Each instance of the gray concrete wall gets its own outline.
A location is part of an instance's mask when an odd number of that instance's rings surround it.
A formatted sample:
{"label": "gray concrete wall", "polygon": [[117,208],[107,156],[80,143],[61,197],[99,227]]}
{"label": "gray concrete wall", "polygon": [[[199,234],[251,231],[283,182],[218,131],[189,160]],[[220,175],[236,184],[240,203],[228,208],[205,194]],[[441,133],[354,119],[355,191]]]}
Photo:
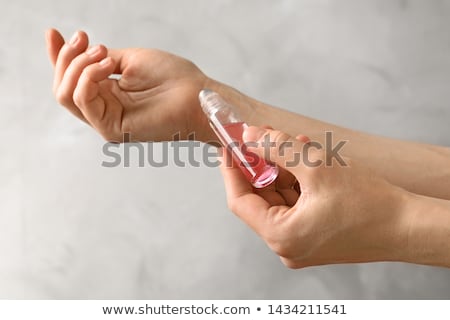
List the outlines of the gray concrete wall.
{"label": "gray concrete wall", "polygon": [[96,133],[56,104],[51,92],[52,73],[45,51],[44,32],[47,27],[58,27],[69,37],[76,29],[85,29],[98,42],[114,47],[154,47],[173,52],[193,60],[210,76],[231,85],[260,100],[310,116],[353,128],[388,136],[450,146],[450,89],[450,1],[391,0],[375,1],[348,0],[222,1],[77,0],[9,1],[0,0],[2,15],[0,22],[0,130],[2,147],[0,162],[0,298],[11,298],[221,299],[422,298],[450,298],[450,270],[397,263],[379,263],[316,267],[293,271],[285,268],[263,242],[227,210],[220,173],[214,168],[178,168],[173,165],[165,168],[123,168],[109,169],[101,167],[103,141]]}

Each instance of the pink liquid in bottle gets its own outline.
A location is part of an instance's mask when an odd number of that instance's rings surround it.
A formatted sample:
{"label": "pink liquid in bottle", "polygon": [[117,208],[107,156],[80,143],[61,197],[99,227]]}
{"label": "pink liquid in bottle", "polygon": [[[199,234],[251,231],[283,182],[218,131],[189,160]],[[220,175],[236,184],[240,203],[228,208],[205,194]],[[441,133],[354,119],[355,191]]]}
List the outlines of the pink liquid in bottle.
{"label": "pink liquid in bottle", "polygon": [[209,119],[209,123],[221,142],[232,155],[233,160],[239,167],[249,182],[256,188],[262,188],[267,186],[275,180],[278,174],[278,167],[268,162],[254,153],[248,151],[242,139],[242,135],[247,126],[238,116],[234,107],[224,100],[214,91],[207,89],[202,89],[199,94],[199,98],[202,109]]}
{"label": "pink liquid in bottle", "polygon": [[223,125],[224,135],[228,136],[226,140],[231,140],[235,143],[229,144],[225,147],[229,150],[234,148],[236,150],[230,150],[234,160],[248,180],[257,188],[262,188],[267,186],[275,180],[278,174],[278,168],[252,152],[246,151],[242,137],[244,130],[249,126],[244,122],[238,122],[234,123],[230,123]]}

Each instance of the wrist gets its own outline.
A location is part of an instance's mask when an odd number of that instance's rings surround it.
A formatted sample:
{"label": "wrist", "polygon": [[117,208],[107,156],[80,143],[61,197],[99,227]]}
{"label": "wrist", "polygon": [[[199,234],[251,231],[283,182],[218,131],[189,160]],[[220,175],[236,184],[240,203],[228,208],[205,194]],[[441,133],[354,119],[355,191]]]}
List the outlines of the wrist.
{"label": "wrist", "polygon": [[375,202],[370,201],[369,206],[376,209],[370,212],[373,218],[363,231],[368,238],[368,247],[361,260],[364,261],[407,261],[409,256],[408,249],[409,223],[408,206],[410,194],[407,191],[385,181],[376,187],[376,195],[372,198]]}
{"label": "wrist", "polygon": [[450,267],[450,202],[446,200],[438,199],[410,193],[405,207],[406,211],[405,214],[408,233],[405,249],[405,257],[404,261],[414,263],[429,265],[442,266]]}
{"label": "wrist", "polygon": [[[205,82],[204,87],[212,90],[218,93],[223,99],[231,104],[235,108],[236,112],[243,121],[251,125],[261,125],[257,119],[261,118],[259,115],[262,104],[231,87],[208,77]],[[218,138],[212,130],[209,125],[207,117],[202,114],[199,127],[203,129],[198,139],[203,142],[216,145],[218,142]]]}

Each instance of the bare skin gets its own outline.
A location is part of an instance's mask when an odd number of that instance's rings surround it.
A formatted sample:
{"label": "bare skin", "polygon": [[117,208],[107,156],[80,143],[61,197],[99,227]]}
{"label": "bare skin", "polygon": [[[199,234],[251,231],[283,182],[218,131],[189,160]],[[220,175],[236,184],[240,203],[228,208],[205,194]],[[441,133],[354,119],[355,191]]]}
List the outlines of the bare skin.
{"label": "bare skin", "polygon": [[[292,187],[292,176],[282,173],[276,183],[264,189],[255,189],[242,175],[239,168],[225,165],[228,161],[222,161],[221,169],[226,188],[228,205],[233,212],[255,231],[280,258],[287,267],[294,268],[327,264],[380,261],[398,261],[450,267],[450,201],[416,195],[389,183],[384,179],[374,174],[366,167],[355,161],[345,157],[346,166],[339,165],[335,162],[332,166],[325,166],[326,154],[323,150],[311,150],[309,156],[312,162],[321,161],[323,165],[311,167],[302,162],[295,166],[289,166],[296,154],[303,151],[304,139],[296,139],[283,132],[255,127],[250,127],[244,134],[244,142],[256,142],[258,147],[248,149],[264,157],[263,136],[268,135],[275,146],[270,149],[270,159],[277,163],[279,167],[289,172],[299,181],[301,192]],[[293,147],[285,148],[282,156],[278,151],[280,146],[287,142]]]}
{"label": "bare skin", "polygon": [[[217,140],[199,106],[198,93],[202,88],[209,88],[217,92],[238,108],[241,116],[247,123],[257,126],[269,125],[284,132],[275,131],[274,139],[294,137],[300,133],[321,144],[325,145],[325,132],[332,131],[334,141],[349,141],[339,153],[353,165],[347,167],[317,168],[313,171],[303,167],[284,169],[276,184],[264,190],[252,190],[232,168],[223,168],[230,208],[266,240],[270,247],[281,256],[286,265],[294,267],[329,263],[392,260],[449,266],[449,251],[450,148],[389,139],[343,128],[268,105],[251,98],[228,86],[208,77],[190,61],[163,51],[152,49],[109,49],[102,45],[91,46],[85,32],[77,31],[67,43],[58,31],[52,29],[46,32],[48,54],[55,71],[53,89],[57,101],[77,117],[91,126],[108,141],[121,142],[126,132],[133,141],[162,141],[193,138],[204,142],[217,144]],[[298,179],[301,184],[301,193],[289,188],[287,181]],[[113,73],[122,75],[120,80],[109,79]],[[324,156],[319,152],[315,155],[319,158]]]}
{"label": "bare skin", "polygon": [[[177,56],[154,49],[108,49],[103,46],[98,47],[99,51],[90,56],[85,53],[89,46],[87,35],[81,31],[74,34],[75,43],[65,42],[60,33],[52,29],[46,35],[50,60],[55,69],[53,89],[58,102],[79,118],[87,122],[106,139],[112,141],[122,141],[123,133],[130,133],[132,139],[138,141],[156,141],[171,140],[179,133],[179,139],[187,139],[189,133],[195,132],[196,139],[205,142],[217,141],[199,107],[197,96],[201,89],[207,87],[216,91],[239,108],[240,114],[249,124],[261,126],[268,124],[275,128],[281,128],[292,136],[298,134],[299,129],[313,140],[324,144],[324,132],[331,131],[335,141],[348,139],[349,143],[342,150],[343,155],[362,162],[375,173],[392,183],[419,194],[446,199],[450,199],[450,149],[442,147],[402,141],[371,135],[336,126],[273,107],[252,99],[232,88],[207,77],[191,62]],[[123,75],[120,81],[107,79],[112,72]]]}

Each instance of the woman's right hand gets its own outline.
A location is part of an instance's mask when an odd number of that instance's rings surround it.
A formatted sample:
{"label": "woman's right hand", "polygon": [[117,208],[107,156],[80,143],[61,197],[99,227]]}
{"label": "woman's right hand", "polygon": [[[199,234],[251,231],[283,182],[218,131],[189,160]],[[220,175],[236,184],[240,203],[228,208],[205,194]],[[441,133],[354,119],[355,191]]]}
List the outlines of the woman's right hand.
{"label": "woman's right hand", "polygon": [[[80,31],[75,33],[69,42],[66,42],[59,32],[52,29],[46,34],[49,57],[54,68],[54,81],[53,90],[58,102],[79,118],[90,125],[108,141],[121,142],[126,132],[132,141],[159,141],[179,139],[187,139],[189,135],[195,132],[195,139],[205,141],[212,137],[206,118],[199,107],[198,96],[199,91],[210,84],[211,80],[191,62],[180,57],[162,51],[151,49],[124,49],[112,50],[100,45],[90,47],[87,34]],[[119,81],[108,78],[113,73],[122,75]]]}
{"label": "woman's right hand", "polygon": [[[410,195],[404,190],[389,183],[364,166],[344,157],[345,165],[340,164],[323,151],[309,145],[304,140],[292,137],[283,132],[255,127],[249,127],[244,133],[243,139],[248,144],[248,150],[276,163],[281,169],[280,174],[274,184],[262,189],[255,189],[244,177],[237,166],[226,166],[227,161],[222,161],[221,167],[227,193],[228,204],[231,210],[257,233],[282,260],[286,266],[293,268],[327,264],[394,260],[401,261],[419,261],[417,257],[409,255],[415,249],[411,247],[410,236],[411,217],[405,208]],[[295,178],[299,181],[300,189],[295,189]]]}

